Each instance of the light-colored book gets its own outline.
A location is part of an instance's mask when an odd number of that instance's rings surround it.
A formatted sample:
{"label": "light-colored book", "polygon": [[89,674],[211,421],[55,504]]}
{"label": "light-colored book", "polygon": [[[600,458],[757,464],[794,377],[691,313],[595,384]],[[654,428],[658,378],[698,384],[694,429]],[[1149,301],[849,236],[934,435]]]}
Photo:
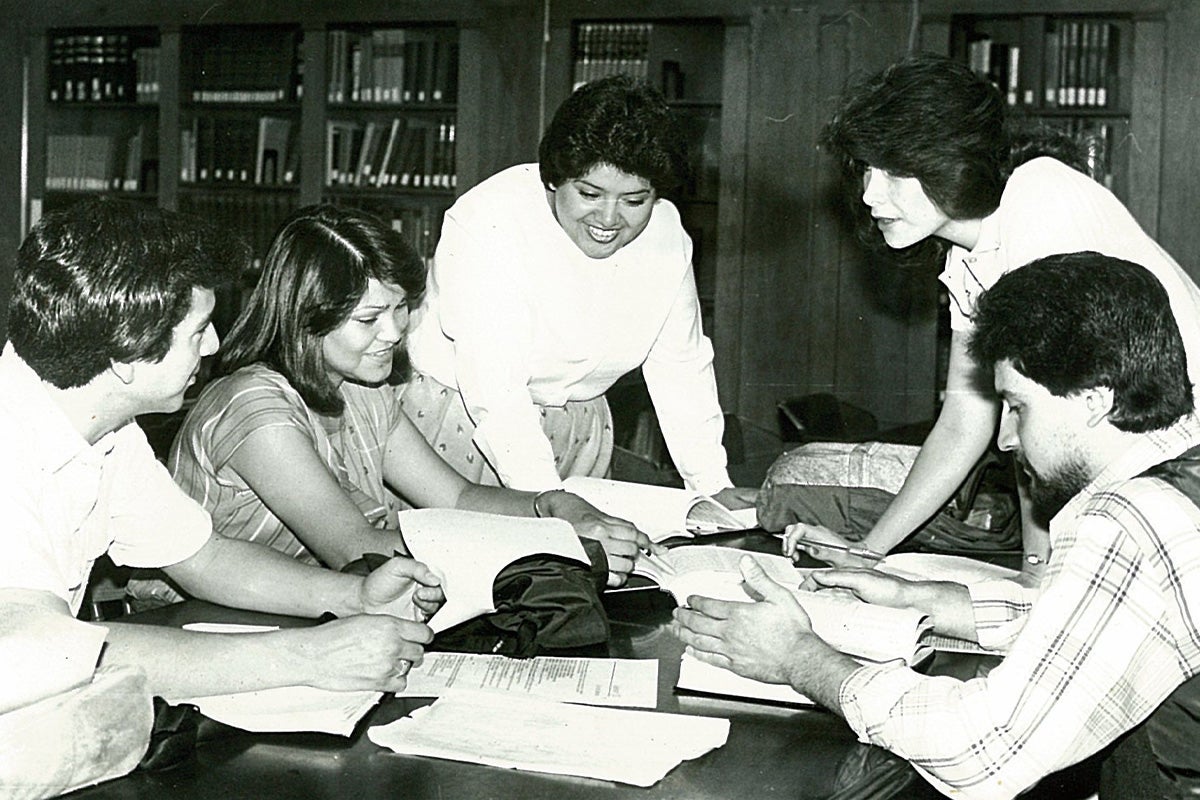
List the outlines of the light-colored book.
{"label": "light-colored book", "polygon": [[573,476],[564,480],[564,488],[580,496],[605,513],[630,521],[655,541],[676,536],[690,536],[754,528],[757,524],[754,509],[732,511],[712,497],[684,489],[590,477]]}
{"label": "light-colored book", "polygon": [[753,600],[742,580],[739,563],[746,556],[753,558],[773,580],[787,587],[810,618],[814,632],[832,647],[851,656],[876,662],[900,659],[912,666],[933,654],[928,641],[933,629],[929,617],[915,608],[901,609],[867,603],[842,590],[805,591],[798,588],[809,571],[795,568],[790,560],[780,555],[749,553],[733,548],[704,545],[687,545],[673,548],[665,554],[639,557],[633,572],[647,576],[673,596],[679,605],[687,605],[689,597],[696,595],[737,602],[749,602]]}

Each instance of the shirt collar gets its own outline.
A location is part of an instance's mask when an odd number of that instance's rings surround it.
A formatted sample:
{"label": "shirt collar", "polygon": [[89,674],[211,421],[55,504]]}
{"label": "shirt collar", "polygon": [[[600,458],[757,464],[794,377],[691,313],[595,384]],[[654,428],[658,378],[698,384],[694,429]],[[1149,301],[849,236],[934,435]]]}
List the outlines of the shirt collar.
{"label": "shirt collar", "polygon": [[22,421],[15,434],[37,439],[22,450],[37,463],[28,465],[54,473],[79,456],[90,451],[101,454],[113,448],[111,435],[104,437],[93,446],[76,430],[48,390],[47,385],[20,357],[9,342],[0,355],[0,406],[10,418]]}
{"label": "shirt collar", "polygon": [[1193,413],[1166,428],[1141,434],[1123,454],[1104,468],[1087,486],[1068,502],[1055,517],[1055,522],[1068,520],[1077,517],[1094,495],[1112,486],[1137,476],[1150,468],[1175,458],[1200,443],[1200,420]]}

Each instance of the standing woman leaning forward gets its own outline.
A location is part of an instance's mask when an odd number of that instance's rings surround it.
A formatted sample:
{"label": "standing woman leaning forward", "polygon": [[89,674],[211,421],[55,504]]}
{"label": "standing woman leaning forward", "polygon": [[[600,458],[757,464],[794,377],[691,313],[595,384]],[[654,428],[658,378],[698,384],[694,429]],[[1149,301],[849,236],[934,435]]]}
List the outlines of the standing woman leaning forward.
{"label": "standing woman leaning forward", "polygon": [[[944,405],[893,501],[868,529],[849,532],[863,536],[861,545],[885,554],[939,512],[986,449],[997,425],[999,403],[985,383],[980,382],[966,347],[977,298],[1006,273],[1042,256],[1091,250],[1146,266],[1166,288],[1187,351],[1189,372],[1195,388],[1200,390],[1200,291],[1178,264],[1146,234],[1113,193],[1061,159],[1071,160],[1061,135],[1014,136],[1000,91],[964,65],[940,56],[920,55],[901,60],[847,92],[826,130],[827,145],[846,170],[850,190],[861,197],[859,222],[868,246],[889,248],[904,261],[918,265],[942,262],[940,279],[950,297],[951,343]],[[1031,563],[1044,563],[1050,545],[1043,526],[1027,514],[1028,503],[1022,496],[1025,552]],[[844,544],[847,540],[813,518],[789,526],[783,551],[793,553],[798,537]],[[811,555],[847,566],[859,560],[828,549],[808,547]]]}
{"label": "standing woman leaning forward", "polygon": [[674,205],[662,197],[679,184],[685,168],[680,136],[666,103],[656,91],[621,75],[583,85],[560,106],[539,144],[539,163],[507,168],[464,194],[446,214],[425,300],[416,315],[409,350],[416,374],[401,396],[404,410],[439,453],[468,479],[529,490],[554,489],[570,475],[606,476],[613,449],[612,420],[603,394],[624,374],[640,366],[672,457],[687,486],[740,508],[750,504],[747,493],[732,488],[722,443],[723,419],[716,392],[712,346],[702,329],[689,239]]}
{"label": "standing woman leaning forward", "polygon": [[[561,492],[545,495],[477,485],[464,479],[438,456],[399,409],[388,379],[408,326],[409,304],[419,300],[425,281],[424,263],[404,237],[367,213],[328,206],[300,208],[277,232],[266,256],[260,280],[227,337],[217,368],[222,377],[207,385],[181,427],[168,460],[175,481],[210,512],[217,534],[262,543],[304,562],[339,568],[367,553],[404,552],[392,491],[416,507],[449,507],[518,516],[552,515],[570,521],[579,535],[600,540],[608,557],[611,584],[619,584],[630,571],[639,548],[651,545],[630,523],[605,515],[574,494]],[[133,593],[140,598],[168,587],[135,581]]]}

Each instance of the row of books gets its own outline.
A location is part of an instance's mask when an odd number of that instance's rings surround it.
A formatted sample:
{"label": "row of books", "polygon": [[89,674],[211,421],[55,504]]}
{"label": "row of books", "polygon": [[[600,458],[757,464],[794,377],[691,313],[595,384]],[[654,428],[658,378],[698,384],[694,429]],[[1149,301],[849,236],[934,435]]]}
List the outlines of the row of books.
{"label": "row of books", "polygon": [[48,70],[47,75],[48,95],[51,102],[157,102],[159,89],[159,47],[150,45],[127,33],[60,34],[51,36],[48,47]]}
{"label": "row of books", "polygon": [[52,191],[106,191],[157,192],[158,159],[145,157],[152,151],[154,142],[147,142],[147,132],[140,127],[136,132],[126,137],[97,134],[86,135],[64,134],[53,134],[47,137],[46,165],[46,189]]}
{"label": "row of books", "polygon": [[326,186],[368,188],[453,189],[456,185],[455,150],[455,118],[449,114],[436,117],[395,116],[389,121],[328,120],[327,125],[326,150]]}
{"label": "row of books", "polygon": [[299,150],[296,140],[297,125],[292,119],[272,116],[237,117],[197,114],[180,131],[180,180],[184,183],[233,183],[272,186],[295,185],[299,177]]}
{"label": "row of books", "polygon": [[[1019,44],[997,41],[986,35],[975,39],[968,44],[968,63],[974,71],[992,81],[1005,94],[1008,105],[1049,108],[1109,108],[1117,103],[1119,28],[1109,20],[1050,20],[1044,33],[1040,65],[1035,55],[1028,60]],[[1035,75],[1039,65],[1042,75]]]}
{"label": "row of books", "polygon": [[292,193],[226,193],[195,190],[180,193],[179,210],[198,215],[214,224],[231,235],[240,237],[250,245],[253,267],[257,268],[268,249],[271,240],[284,221],[298,206],[298,196]]}
{"label": "row of books", "polygon": [[370,31],[333,30],[328,33],[328,101],[332,103],[454,103],[457,99],[458,71],[458,40],[436,30],[410,29],[377,29]]}
{"label": "row of books", "polygon": [[1043,80],[1045,105],[1049,107],[1108,107],[1115,103],[1118,68],[1119,29],[1112,22],[1099,20],[1059,20],[1052,23],[1045,36],[1044,71]]}
{"label": "row of books", "polygon": [[300,36],[298,31],[289,29],[279,30],[221,26],[195,33],[196,40],[188,50],[190,57],[184,72],[185,96],[198,103],[262,103],[293,102],[299,100],[301,92]]}
{"label": "row of books", "polygon": [[653,27],[651,23],[598,22],[577,24],[574,50],[573,81],[576,88],[585,83],[614,74],[626,74],[644,81],[648,77],[649,61],[649,48]]}

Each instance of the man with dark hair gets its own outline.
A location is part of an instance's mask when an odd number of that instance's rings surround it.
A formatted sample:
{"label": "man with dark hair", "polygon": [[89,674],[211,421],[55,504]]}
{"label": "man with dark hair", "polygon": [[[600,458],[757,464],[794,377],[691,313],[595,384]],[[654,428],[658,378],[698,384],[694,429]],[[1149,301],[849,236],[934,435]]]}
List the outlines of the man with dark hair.
{"label": "man with dark hair", "polygon": [[214,287],[241,267],[245,252],[199,221],[146,206],[104,199],[83,201],[40,221],[19,250],[9,317],[9,342],[0,358],[0,544],[0,615],[9,623],[78,613],[94,560],[107,552],[117,564],[162,568],[193,595],[216,603],[313,618],[329,612],[344,618],[316,627],[241,637],[110,622],[100,666],[132,666],[144,671],[150,692],[174,698],[299,684],[334,689],[399,690],[433,633],[422,621],[443,599],[437,580],[423,564],[396,557],[366,578],[303,565],[264,546],[213,536],[208,514],[181,491],[156,459],[133,418],[142,413],[178,411],[204,357],[215,352],[219,343],[210,319],[215,305]]}
{"label": "man with dark hair", "polygon": [[921,675],[897,662],[863,666],[820,641],[792,593],[767,578],[749,556],[743,560],[744,577],[759,603],[732,603],[697,597],[676,613],[676,630],[693,654],[708,662],[756,679],[789,684],[844,716],[861,739],[890,749],[912,762],[939,790],[961,797],[1014,797],[1047,775],[1099,752],[1124,736],[1116,754],[1127,764],[1156,766],[1144,771],[1107,769],[1101,796],[1132,797],[1112,781],[1136,777],[1143,791],[1158,781],[1164,797],[1199,791],[1200,757],[1194,745],[1200,706],[1200,569],[1200,424],[1195,417],[1184,347],[1165,290],[1150,272],[1127,261],[1090,252],[1042,258],[1004,276],[979,300],[970,347],[977,362],[991,369],[1003,408],[998,443],[1013,454],[1030,479],[1033,497],[1050,523],[1051,557],[1040,587],[1031,590],[1009,580],[971,585],[900,580],[875,570],[815,571],[807,588],[841,587],[870,602],[927,611],[937,631],[1006,652],[1003,660],[985,676],[965,681]]}

